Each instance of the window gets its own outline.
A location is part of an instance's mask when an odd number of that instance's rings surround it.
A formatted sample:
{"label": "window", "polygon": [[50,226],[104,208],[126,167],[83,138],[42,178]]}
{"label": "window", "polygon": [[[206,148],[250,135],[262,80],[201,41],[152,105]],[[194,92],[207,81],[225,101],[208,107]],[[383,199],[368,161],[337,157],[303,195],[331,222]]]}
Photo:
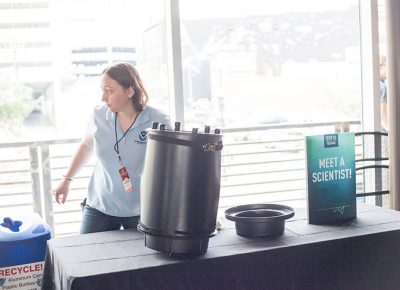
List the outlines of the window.
{"label": "window", "polygon": [[184,80],[185,112],[187,126],[202,126],[206,124],[222,127],[233,127],[280,123],[315,122],[339,120],[359,120],[361,115],[360,35],[358,1],[298,1],[284,0],[273,4],[263,1],[189,1],[180,1],[183,76]]}
{"label": "window", "polygon": [[[320,1],[316,0],[284,0],[273,3],[255,0],[240,1],[212,0],[196,1],[190,0],[166,2],[180,5],[180,36],[181,54],[175,54],[182,61],[183,91],[183,107],[178,95],[170,95],[171,72],[168,67],[171,50],[167,44],[171,37],[167,30],[165,0],[46,0],[29,1],[11,1],[0,3],[0,136],[4,141],[79,138],[84,134],[92,108],[101,101],[99,78],[102,71],[109,64],[122,61],[132,63],[138,68],[150,97],[150,104],[169,113],[183,109],[186,130],[207,125],[232,131],[224,136],[224,140],[240,140],[239,144],[224,147],[224,156],[230,163],[224,164],[220,208],[247,202],[304,201],[304,168],[303,135],[295,135],[289,124],[306,122],[361,121],[361,70],[359,0]],[[84,194],[91,168],[86,168],[79,179],[74,182],[74,195],[65,210],[55,205],[54,223],[65,225],[58,233],[67,234],[76,231],[81,214],[78,205]],[[37,158],[49,155],[51,159],[51,180],[45,180],[40,196],[60,179],[74,149],[51,143],[50,150],[40,153]],[[265,131],[237,132],[232,127],[255,126],[269,124],[287,124],[275,131],[272,141],[265,142]],[[31,154],[26,146],[13,159],[22,159],[27,162],[23,183],[30,188]],[[282,156],[288,157],[285,164],[273,163],[273,170],[264,170],[270,157],[276,161]],[[30,189],[23,188],[21,195],[31,196]],[[170,109],[171,97],[178,105]],[[21,202],[30,206],[31,202],[21,198]],[[2,177],[4,182],[9,183],[14,181]],[[252,149],[248,148],[248,142],[254,142]],[[292,186],[282,190],[281,184]],[[2,173],[9,171],[4,164]],[[8,195],[15,194],[7,188]],[[326,128],[322,123],[319,130]],[[256,154],[264,154],[262,159]]]}
{"label": "window", "polygon": [[[159,0],[146,1],[108,0],[95,1],[91,0],[65,0],[49,1],[38,0],[29,2],[5,2],[0,5],[0,82],[4,92],[0,96],[0,121],[6,126],[1,126],[0,135],[5,140],[30,140],[75,137],[80,137],[85,131],[87,121],[93,107],[102,101],[99,86],[99,77],[106,66],[116,62],[127,62],[136,65],[150,94],[150,102],[168,112],[169,99],[166,88],[164,14],[163,2]],[[11,102],[15,109],[12,122],[6,108]],[[4,94],[15,92],[15,96]],[[71,117],[72,114],[80,118]]]}

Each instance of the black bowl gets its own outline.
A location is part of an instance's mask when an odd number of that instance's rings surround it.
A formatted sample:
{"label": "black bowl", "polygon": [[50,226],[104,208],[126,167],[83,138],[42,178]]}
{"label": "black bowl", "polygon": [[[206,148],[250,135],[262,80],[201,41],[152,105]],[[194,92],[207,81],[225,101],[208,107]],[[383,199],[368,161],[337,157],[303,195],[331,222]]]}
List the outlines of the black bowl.
{"label": "black bowl", "polygon": [[294,209],[287,206],[276,204],[251,204],[247,205],[243,205],[230,208],[225,211],[225,216],[227,219],[235,222],[236,232],[240,236],[256,238],[261,237],[272,237],[281,235],[284,231],[285,225],[285,220],[294,216]]}

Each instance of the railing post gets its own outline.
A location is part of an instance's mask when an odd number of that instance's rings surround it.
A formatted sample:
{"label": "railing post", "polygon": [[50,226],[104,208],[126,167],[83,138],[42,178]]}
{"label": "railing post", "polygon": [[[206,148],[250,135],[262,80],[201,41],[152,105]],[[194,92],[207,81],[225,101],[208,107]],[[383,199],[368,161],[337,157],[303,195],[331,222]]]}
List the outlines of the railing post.
{"label": "railing post", "polygon": [[[374,152],[375,158],[382,158],[382,137],[383,136],[374,134],[374,148],[375,148]],[[374,187],[375,185],[375,191],[381,191],[383,186],[382,185],[382,169],[375,168],[375,182]],[[383,199],[382,195],[376,195],[375,198],[375,205],[382,207],[383,205]]]}
{"label": "railing post", "polygon": [[38,150],[37,145],[33,144],[29,146],[30,158],[30,166],[32,185],[32,186],[33,208],[34,212],[38,213],[42,218],[44,217],[41,200],[40,174],[39,173],[39,165]]}
{"label": "railing post", "polygon": [[51,172],[50,163],[49,144],[42,144],[41,149],[42,172],[43,182],[44,205],[45,211],[45,218],[47,222],[51,228],[53,235],[55,235],[54,226],[54,220],[53,203],[51,189]]}
{"label": "railing post", "polygon": [[350,131],[350,124],[345,122],[346,123],[339,123],[334,125],[335,129],[335,133],[348,132]]}

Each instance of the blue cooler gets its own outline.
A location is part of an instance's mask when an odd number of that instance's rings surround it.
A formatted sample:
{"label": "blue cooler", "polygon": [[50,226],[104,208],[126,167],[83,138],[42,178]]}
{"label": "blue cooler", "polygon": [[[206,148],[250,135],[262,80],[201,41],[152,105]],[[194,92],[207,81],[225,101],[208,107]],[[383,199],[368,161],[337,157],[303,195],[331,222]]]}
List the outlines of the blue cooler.
{"label": "blue cooler", "polygon": [[40,216],[37,213],[21,216],[0,217],[0,287],[16,287],[19,289],[40,289],[42,279],[44,262],[46,250],[47,242],[51,237],[50,227],[44,223]]}

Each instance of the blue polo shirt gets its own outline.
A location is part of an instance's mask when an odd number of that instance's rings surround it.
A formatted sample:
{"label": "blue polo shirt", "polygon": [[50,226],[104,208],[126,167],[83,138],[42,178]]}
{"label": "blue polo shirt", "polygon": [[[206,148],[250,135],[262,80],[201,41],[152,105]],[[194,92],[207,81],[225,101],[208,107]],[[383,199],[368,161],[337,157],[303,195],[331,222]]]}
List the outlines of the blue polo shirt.
{"label": "blue polo shirt", "polygon": [[[95,167],[89,183],[87,204],[92,207],[108,215],[122,217],[127,217],[140,215],[140,180],[143,168],[147,141],[147,135],[144,133],[146,128],[151,128],[153,122],[157,122],[166,124],[167,128],[172,128],[169,116],[154,108],[149,106],[145,107],[144,111],[140,113],[135,123],[129,130],[125,136],[118,144],[122,163],[127,169],[133,188],[133,192],[126,192],[118,171],[121,166],[118,160],[118,156],[114,149],[114,144],[116,143],[114,127],[115,123],[115,113],[110,112],[105,105],[96,107],[89,123],[87,134],[94,140],[94,153],[96,157]],[[117,134],[119,140],[123,135],[123,131],[117,121]]]}

